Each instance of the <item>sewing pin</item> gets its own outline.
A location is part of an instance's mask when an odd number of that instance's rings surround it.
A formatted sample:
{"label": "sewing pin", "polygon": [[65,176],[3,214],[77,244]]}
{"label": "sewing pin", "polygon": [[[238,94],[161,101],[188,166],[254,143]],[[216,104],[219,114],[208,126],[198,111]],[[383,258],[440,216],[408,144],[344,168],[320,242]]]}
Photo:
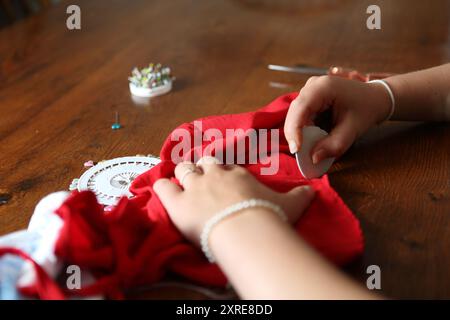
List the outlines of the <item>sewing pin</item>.
{"label": "sewing pin", "polygon": [[96,163],[92,160],[89,160],[85,162],[84,165],[85,168],[89,168],[95,166]]}
{"label": "sewing pin", "polygon": [[113,123],[112,127],[111,125],[112,130],[117,130],[121,128],[121,125],[119,121],[119,114],[117,111],[115,114],[115,123]]}

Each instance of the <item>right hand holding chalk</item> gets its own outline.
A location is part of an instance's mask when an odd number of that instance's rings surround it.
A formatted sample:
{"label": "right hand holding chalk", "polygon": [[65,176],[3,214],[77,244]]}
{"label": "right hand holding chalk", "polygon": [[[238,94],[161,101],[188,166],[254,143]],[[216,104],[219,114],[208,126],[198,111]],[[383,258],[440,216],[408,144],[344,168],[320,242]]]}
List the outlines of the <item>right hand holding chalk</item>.
{"label": "right hand holding chalk", "polygon": [[[297,160],[310,156],[311,164],[316,165],[326,159],[339,157],[352,145],[354,141],[371,127],[387,118],[390,112],[391,104],[390,97],[382,86],[376,83],[367,83],[330,76],[323,76],[319,77],[311,77],[300,91],[298,97],[292,101],[286,119],[284,129],[285,136],[289,144],[290,153],[302,152],[297,156]],[[317,139],[318,135],[314,134],[314,144],[307,150],[303,150],[303,127],[308,126],[314,126],[314,120],[317,115],[329,109],[332,113],[332,128],[329,135],[322,135]],[[312,176],[304,176],[308,178],[317,177],[319,170]],[[325,171],[331,166],[332,160],[328,167]],[[307,169],[302,169],[306,173]]]}

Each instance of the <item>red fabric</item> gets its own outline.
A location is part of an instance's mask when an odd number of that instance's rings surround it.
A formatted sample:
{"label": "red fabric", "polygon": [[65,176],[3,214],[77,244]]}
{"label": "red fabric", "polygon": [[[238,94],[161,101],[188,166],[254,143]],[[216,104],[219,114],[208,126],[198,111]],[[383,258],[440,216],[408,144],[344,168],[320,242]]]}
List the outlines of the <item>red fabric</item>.
{"label": "red fabric", "polygon": [[[136,196],[132,199],[122,199],[113,211],[105,213],[91,192],[74,193],[56,212],[65,220],[56,248],[56,254],[68,263],[89,269],[97,276],[98,282],[92,286],[81,290],[78,294],[90,294],[102,292],[118,298],[124,288],[154,283],[159,280],[169,271],[201,284],[223,286],[228,281],[216,265],[209,264],[200,251],[185,240],[173,225],[168,216],[152,189],[153,182],[162,177],[173,177],[174,165],[171,160],[171,150],[178,142],[173,142],[168,138],[162,148],[160,155],[162,162],[136,179],[131,190]],[[285,192],[298,185],[311,184],[316,191],[316,196],[311,205],[295,227],[302,237],[326,257],[337,265],[343,265],[363,252],[363,239],[359,223],[330,185],[327,176],[309,181],[305,180],[300,174],[293,156],[289,154],[287,144],[282,133],[283,124],[289,105],[296,95],[291,94],[280,97],[265,107],[254,112],[232,115],[215,116],[202,119],[203,130],[215,127],[223,132],[228,128],[280,129],[280,161],[278,174],[271,176],[263,176],[259,174],[260,164],[246,166],[259,180],[275,190]],[[181,126],[193,134],[194,130],[193,124],[188,123]]]}

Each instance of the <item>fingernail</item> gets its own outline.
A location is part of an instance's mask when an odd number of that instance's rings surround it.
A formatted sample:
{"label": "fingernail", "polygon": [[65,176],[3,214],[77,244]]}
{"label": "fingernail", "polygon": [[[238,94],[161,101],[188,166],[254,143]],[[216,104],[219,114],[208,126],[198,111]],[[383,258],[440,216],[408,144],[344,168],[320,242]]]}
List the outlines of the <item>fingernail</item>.
{"label": "fingernail", "polygon": [[313,154],[312,159],[313,164],[315,165],[321,161],[324,155],[325,151],[322,149],[319,150]]}
{"label": "fingernail", "polygon": [[288,143],[290,152],[293,154],[297,152],[298,152],[298,147],[295,141],[291,140]]}

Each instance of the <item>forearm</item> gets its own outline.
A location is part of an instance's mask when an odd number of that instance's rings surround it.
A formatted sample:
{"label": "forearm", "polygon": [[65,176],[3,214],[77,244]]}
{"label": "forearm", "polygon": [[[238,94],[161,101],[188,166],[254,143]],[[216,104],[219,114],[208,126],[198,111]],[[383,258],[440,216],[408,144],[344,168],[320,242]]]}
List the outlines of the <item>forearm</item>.
{"label": "forearm", "polygon": [[210,240],[211,248],[219,264],[241,297],[245,299],[368,299],[377,297],[352,281],[327,262],[308,246],[300,238],[289,225],[283,222],[274,213],[261,209],[252,209],[241,213],[222,222],[213,229]]}
{"label": "forearm", "polygon": [[395,76],[385,79],[391,88],[394,94],[396,102],[396,109],[392,119],[395,120],[418,121],[450,121],[450,63],[444,65],[420,71]]}

